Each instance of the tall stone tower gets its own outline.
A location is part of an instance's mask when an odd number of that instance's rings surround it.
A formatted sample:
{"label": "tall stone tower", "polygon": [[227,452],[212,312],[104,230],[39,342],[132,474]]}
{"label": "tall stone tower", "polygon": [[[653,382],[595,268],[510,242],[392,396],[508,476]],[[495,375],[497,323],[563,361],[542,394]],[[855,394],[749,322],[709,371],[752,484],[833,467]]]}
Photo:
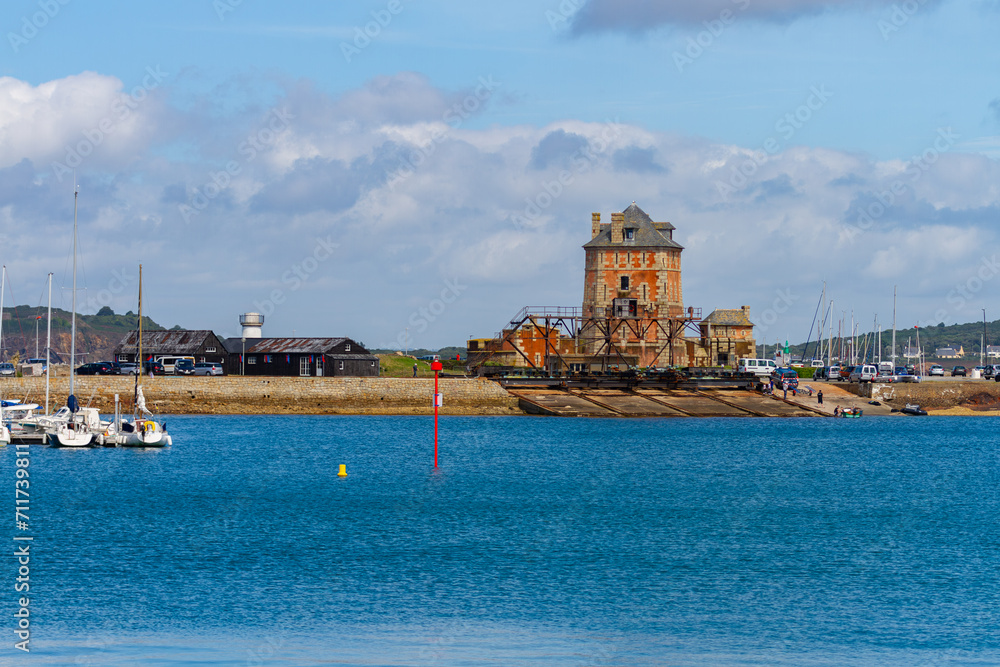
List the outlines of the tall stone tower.
{"label": "tall stone tower", "polygon": [[[636,357],[636,363],[641,366],[676,364],[686,363],[686,349],[682,337],[671,346],[672,350],[663,350],[670,336],[651,321],[684,316],[681,274],[681,253],[684,248],[673,239],[674,226],[668,222],[655,222],[634,202],[621,213],[612,213],[610,224],[601,223],[601,213],[592,213],[591,240],[585,244],[585,278],[583,304],[583,317],[599,319],[608,318],[635,320],[635,325],[616,328],[615,344]],[[587,344],[592,349],[598,344]]]}

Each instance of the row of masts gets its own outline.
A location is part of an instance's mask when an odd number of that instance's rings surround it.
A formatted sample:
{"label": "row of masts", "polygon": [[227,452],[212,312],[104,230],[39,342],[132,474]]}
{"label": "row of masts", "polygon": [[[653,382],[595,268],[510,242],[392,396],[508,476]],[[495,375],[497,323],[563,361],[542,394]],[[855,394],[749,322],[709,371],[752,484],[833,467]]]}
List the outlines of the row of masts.
{"label": "row of masts", "polygon": [[[803,352],[803,363],[820,362],[826,366],[842,363],[854,365],[867,362],[878,364],[889,361],[894,369],[898,358],[916,359],[918,365],[923,366],[923,353],[920,345],[919,327],[916,327],[916,355],[910,354],[912,337],[907,337],[906,354],[897,355],[896,286],[893,293],[892,338],[888,356],[883,358],[884,346],[882,338],[883,332],[876,314],[872,332],[859,334],[860,324],[851,310],[849,322],[847,312],[843,310],[840,319],[835,319],[835,307],[833,299],[827,300],[826,285],[824,281],[822,292]],[[821,308],[822,314],[817,331],[816,351],[810,360],[808,353]],[[766,357],[767,346],[765,342],[762,356]],[[985,331],[982,339],[985,347]],[[780,344],[776,343],[775,348],[779,348]]]}

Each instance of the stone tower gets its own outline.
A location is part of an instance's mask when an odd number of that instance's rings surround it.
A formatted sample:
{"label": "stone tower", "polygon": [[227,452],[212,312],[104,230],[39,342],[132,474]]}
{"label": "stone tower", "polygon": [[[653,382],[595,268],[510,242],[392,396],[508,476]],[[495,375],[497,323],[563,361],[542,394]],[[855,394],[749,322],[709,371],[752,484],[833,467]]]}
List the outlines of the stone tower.
{"label": "stone tower", "polygon": [[[582,315],[587,318],[622,318],[636,320],[637,326],[619,328],[616,344],[627,348],[640,366],[667,365],[670,358],[674,364],[686,363],[686,355],[683,337],[673,345],[673,353],[661,350],[668,339],[657,326],[645,326],[652,318],[682,317],[684,313],[681,274],[681,253],[684,248],[673,239],[674,226],[668,222],[655,222],[634,202],[621,213],[611,213],[611,224],[601,223],[601,213],[592,213],[591,240],[585,244],[585,278]],[[646,329],[646,334],[638,337],[630,332],[636,329]]]}

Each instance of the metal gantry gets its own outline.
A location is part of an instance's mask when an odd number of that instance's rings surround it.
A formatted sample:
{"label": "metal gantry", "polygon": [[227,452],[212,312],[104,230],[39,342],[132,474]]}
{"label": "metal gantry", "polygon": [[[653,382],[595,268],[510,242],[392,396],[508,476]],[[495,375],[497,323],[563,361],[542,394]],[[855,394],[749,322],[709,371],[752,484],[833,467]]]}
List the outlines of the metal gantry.
{"label": "metal gantry", "polygon": [[[582,307],[533,307],[525,306],[487,345],[487,349],[479,352],[470,366],[477,370],[499,354],[514,352],[520,355],[531,369],[543,370],[520,346],[518,341],[544,341],[544,370],[570,371],[569,356],[590,366],[600,363],[602,372],[607,372],[612,364],[635,365],[627,357],[636,355],[628,349],[644,343],[657,345],[646,366],[675,365],[675,348],[678,343],[683,343],[685,330],[689,329],[700,335],[700,331],[696,323],[702,319],[701,308],[689,308],[681,314],[664,317],[644,315],[622,317],[614,315],[614,308],[606,308],[598,315],[584,315]],[[529,334],[526,339],[523,330],[527,324]],[[573,351],[564,350],[568,342]]]}

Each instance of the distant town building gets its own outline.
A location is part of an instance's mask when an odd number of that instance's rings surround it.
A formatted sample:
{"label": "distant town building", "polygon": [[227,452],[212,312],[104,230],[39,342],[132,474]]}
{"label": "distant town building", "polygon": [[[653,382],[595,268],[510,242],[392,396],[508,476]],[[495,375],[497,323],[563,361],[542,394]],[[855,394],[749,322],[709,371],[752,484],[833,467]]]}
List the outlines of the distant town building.
{"label": "distant town building", "polygon": [[986,356],[992,358],[1000,358],[1000,346],[987,346],[986,351]]}
{"label": "distant town building", "polygon": [[918,347],[912,346],[908,346],[903,348],[903,357],[909,359],[914,359],[920,357],[920,351]]}
{"label": "distant town building", "polygon": [[[225,363],[228,354],[221,340],[211,330],[167,330],[165,331],[144,331],[142,337],[142,354],[145,360],[155,359],[162,356],[193,356],[196,362],[203,361]],[[130,331],[113,350],[114,359],[119,362],[138,362],[138,331]]]}
{"label": "distant town building", "polygon": [[701,340],[689,342],[689,353],[694,366],[734,365],[740,357],[755,357],[755,345],[753,337],[753,324],[749,319],[749,306],[744,306],[740,309],[717,309],[700,322]]}
{"label": "distant town building", "polygon": [[953,347],[947,347],[937,348],[935,351],[934,356],[941,359],[958,359],[964,357],[965,353],[961,345],[957,349]]}
{"label": "distant town building", "polygon": [[226,373],[230,375],[303,377],[331,377],[342,376],[363,377],[380,376],[380,366],[379,359],[353,340],[348,338],[237,338],[226,338],[225,346],[228,352]]}

